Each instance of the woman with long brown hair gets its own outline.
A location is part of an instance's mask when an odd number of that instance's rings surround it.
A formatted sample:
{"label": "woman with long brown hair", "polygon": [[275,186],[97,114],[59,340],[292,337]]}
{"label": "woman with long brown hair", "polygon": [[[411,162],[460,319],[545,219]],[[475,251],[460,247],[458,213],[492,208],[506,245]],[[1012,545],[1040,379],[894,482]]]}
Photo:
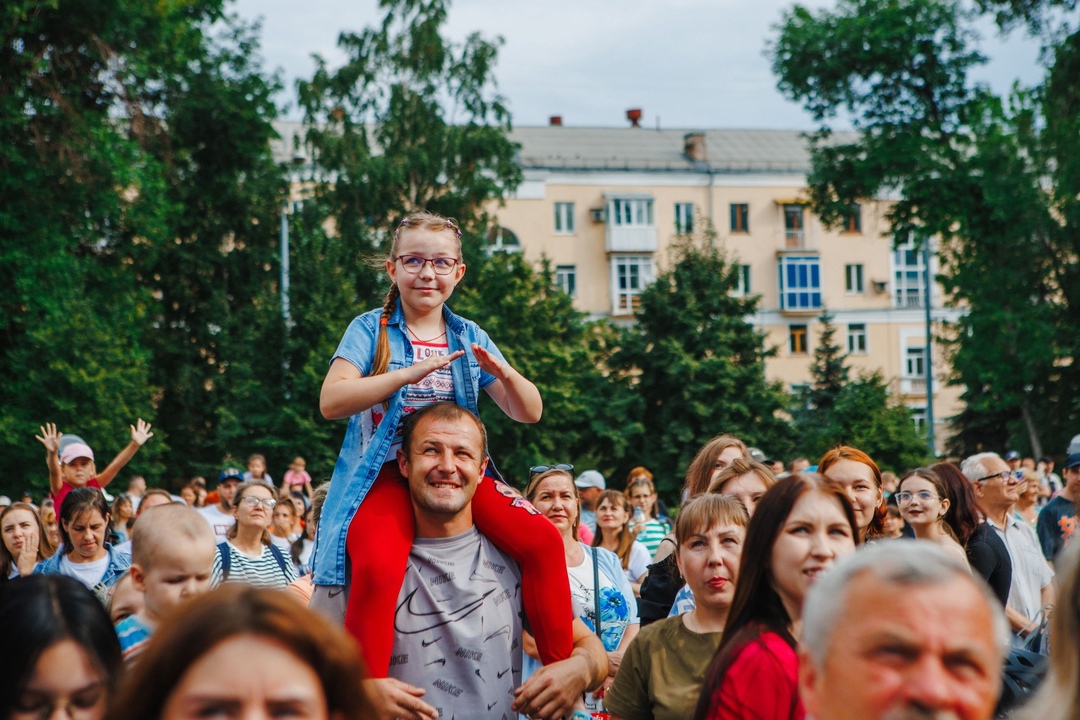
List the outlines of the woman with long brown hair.
{"label": "woman with long brown hair", "polygon": [[819,460],[817,472],[844,490],[852,506],[858,524],[860,542],[872,540],[882,536],[886,506],[882,483],[882,474],[878,466],[865,452],[851,446],[839,445],[828,452]]}
{"label": "woman with long brown hair", "polygon": [[909,472],[900,480],[895,496],[903,518],[913,530],[916,539],[937,543],[968,567],[968,562],[966,553],[955,532],[945,519],[951,504],[944,482],[932,468],[924,467]]}
{"label": "woman with long brown hair", "polygon": [[647,571],[651,558],[648,549],[636,540],[636,533],[631,526],[631,507],[626,495],[615,490],[606,490],[597,498],[597,531],[591,545],[611,551],[618,557],[628,581],[635,594],[639,592],[640,584]]}

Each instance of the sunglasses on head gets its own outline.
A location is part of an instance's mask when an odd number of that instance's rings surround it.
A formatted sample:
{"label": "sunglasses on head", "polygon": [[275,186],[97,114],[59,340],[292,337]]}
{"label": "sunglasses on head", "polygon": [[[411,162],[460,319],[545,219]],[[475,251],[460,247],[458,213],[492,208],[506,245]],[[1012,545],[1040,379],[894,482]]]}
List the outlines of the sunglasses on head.
{"label": "sunglasses on head", "polygon": [[568,472],[572,472],[575,467],[571,464],[556,464],[554,465],[538,465],[530,467],[530,476],[546,472],[550,470],[558,470]]}

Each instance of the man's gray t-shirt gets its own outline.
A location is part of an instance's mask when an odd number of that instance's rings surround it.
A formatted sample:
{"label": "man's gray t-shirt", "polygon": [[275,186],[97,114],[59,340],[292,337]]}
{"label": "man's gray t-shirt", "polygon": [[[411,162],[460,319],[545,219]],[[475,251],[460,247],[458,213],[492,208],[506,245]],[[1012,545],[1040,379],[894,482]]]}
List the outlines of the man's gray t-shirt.
{"label": "man's gray t-shirt", "polygon": [[517,718],[511,707],[514,689],[519,685],[522,665],[520,571],[513,561],[474,528],[460,535],[443,539],[416,538],[410,555],[409,564],[395,613],[395,639],[388,675],[427,691],[422,700],[438,710],[440,719],[467,718]]}

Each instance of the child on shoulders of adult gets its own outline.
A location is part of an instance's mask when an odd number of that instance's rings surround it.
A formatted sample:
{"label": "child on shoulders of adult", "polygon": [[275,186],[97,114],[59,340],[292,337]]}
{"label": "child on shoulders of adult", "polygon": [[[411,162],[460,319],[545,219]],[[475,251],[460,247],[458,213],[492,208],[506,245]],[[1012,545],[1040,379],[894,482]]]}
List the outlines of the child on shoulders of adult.
{"label": "child on shoulders of adult", "polygon": [[131,579],[133,588],[143,594],[143,606],[139,611],[117,623],[116,628],[125,661],[130,663],[145,647],[165,616],[186,601],[210,590],[216,545],[214,533],[202,517],[194,510],[178,503],[151,508],[141,514],[133,529]]}
{"label": "child on shoulders of adult", "polygon": [[139,418],[136,425],[129,426],[131,431],[131,440],[101,473],[97,473],[93,450],[84,442],[61,443],[62,433],[58,432],[55,423],[47,423],[39,428],[42,435],[34,437],[47,449],[46,463],[49,470],[50,494],[56,508],[61,508],[65,497],[72,489],[80,487],[105,488],[153,434],[151,430],[151,425]]}

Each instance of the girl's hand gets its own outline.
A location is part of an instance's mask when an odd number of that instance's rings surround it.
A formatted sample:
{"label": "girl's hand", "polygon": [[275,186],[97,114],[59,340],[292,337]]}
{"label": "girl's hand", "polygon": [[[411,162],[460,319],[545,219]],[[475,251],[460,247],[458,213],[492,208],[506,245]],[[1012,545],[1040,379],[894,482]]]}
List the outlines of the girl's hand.
{"label": "girl's hand", "polygon": [[24,577],[32,574],[38,558],[40,543],[39,537],[32,540],[28,539],[25,541],[20,553],[16,566],[20,576]]}
{"label": "girl's hand", "polygon": [[509,365],[495,356],[484,348],[475,343],[471,346],[481,369],[500,380],[505,380],[511,369]]}
{"label": "girl's hand", "polygon": [[58,452],[60,438],[62,437],[62,433],[57,432],[56,423],[47,423],[43,426],[39,426],[41,436],[35,435],[35,439],[42,443],[50,453],[54,453]]}
{"label": "girl's hand", "polygon": [[432,373],[441,368],[445,367],[465,354],[463,350],[459,350],[447,355],[437,355],[430,357],[423,361],[403,369],[407,376],[407,382],[404,384],[416,384]]}
{"label": "girl's hand", "polygon": [[136,426],[129,426],[131,430],[131,437],[132,441],[141,446],[154,434],[150,431],[151,425],[140,418],[138,418]]}

